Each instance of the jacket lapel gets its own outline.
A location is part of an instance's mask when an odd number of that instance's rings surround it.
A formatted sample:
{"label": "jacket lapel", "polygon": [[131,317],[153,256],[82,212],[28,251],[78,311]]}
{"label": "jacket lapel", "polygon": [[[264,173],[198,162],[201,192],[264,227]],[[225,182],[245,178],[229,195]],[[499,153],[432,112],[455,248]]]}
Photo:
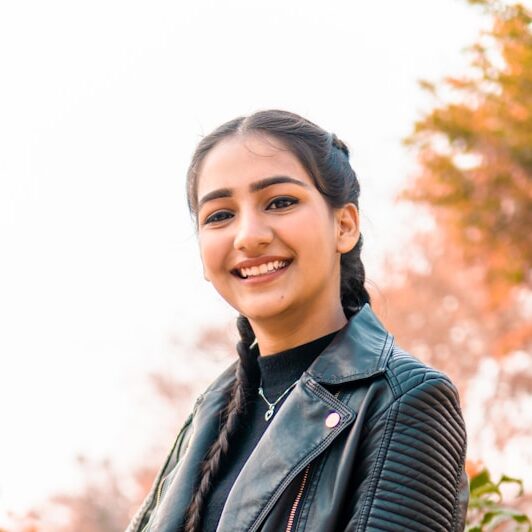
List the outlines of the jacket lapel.
{"label": "jacket lapel", "polygon": [[[256,531],[281,494],[291,481],[319,454],[325,450],[344,428],[354,420],[355,413],[305,373],[279,410],[243,468],[230,492],[217,531],[224,532],[237,530]],[[340,422],[334,427],[327,427],[325,422],[330,412],[337,412],[340,416]]]}
{"label": "jacket lapel", "polygon": [[328,384],[339,384],[367,378],[384,372],[394,341],[393,337],[383,326],[373,312],[369,304],[365,304],[362,308],[334,338],[334,339],[313,363],[307,371],[317,382]]}

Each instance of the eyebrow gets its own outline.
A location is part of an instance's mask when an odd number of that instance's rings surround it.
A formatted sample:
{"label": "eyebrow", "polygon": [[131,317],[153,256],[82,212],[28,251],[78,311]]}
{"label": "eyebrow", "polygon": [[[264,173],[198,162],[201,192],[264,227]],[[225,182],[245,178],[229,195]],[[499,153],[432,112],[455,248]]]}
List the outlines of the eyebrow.
{"label": "eyebrow", "polygon": [[[249,187],[250,192],[257,192],[273,185],[287,183],[295,184],[305,188],[309,188],[309,185],[297,179],[287,176],[280,175],[265,178],[250,184]],[[207,202],[217,199],[223,198],[232,197],[233,193],[233,189],[227,188],[220,188],[222,189],[217,189],[206,194],[198,201],[198,210]]]}

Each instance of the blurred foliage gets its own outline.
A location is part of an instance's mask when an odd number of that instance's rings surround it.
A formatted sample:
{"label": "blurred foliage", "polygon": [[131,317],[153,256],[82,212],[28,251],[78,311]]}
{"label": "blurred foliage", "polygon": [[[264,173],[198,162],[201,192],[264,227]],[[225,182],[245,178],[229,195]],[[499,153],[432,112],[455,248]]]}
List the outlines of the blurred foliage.
{"label": "blurred foliage", "polygon": [[51,496],[45,504],[32,510],[25,515],[14,518],[16,525],[9,532],[122,532],[153,482],[155,471],[153,466],[138,466],[131,471],[127,478],[116,471],[109,460],[91,461],[80,455],[78,459],[79,474],[84,481],[82,490],[74,492],[66,492]]}
{"label": "blurred foliage", "polygon": [[483,269],[492,309],[507,305],[509,296],[516,286],[530,286],[532,250],[532,51],[531,11],[519,4],[509,5],[493,0],[476,0],[469,3],[481,4],[492,21],[491,27],[469,50],[471,61],[468,76],[447,78],[438,85],[425,81],[421,83],[422,88],[430,93],[435,104],[432,110],[416,123],[412,133],[404,142],[415,150],[419,165],[418,173],[400,197],[427,205],[433,210],[440,229],[452,243],[461,247],[469,264],[480,264]]}
{"label": "blurred foliage", "polygon": [[529,517],[524,513],[509,507],[503,504],[503,495],[500,487],[506,484],[515,484],[519,487],[518,497],[523,494],[523,484],[521,480],[502,475],[498,482],[493,481],[488,470],[484,468],[470,479],[470,495],[466,532],[485,532],[500,529],[504,525],[512,526],[511,530],[517,531],[530,532],[532,528]]}
{"label": "blurred foliage", "polygon": [[[81,493],[56,495],[50,499],[51,504],[63,507],[68,513],[68,525],[64,530],[75,530],[79,532],[91,532],[98,530],[109,532],[121,532],[124,528],[124,523],[130,514],[131,506],[131,500],[126,496],[119,480],[119,476],[114,471],[110,462],[106,460],[95,463],[88,461],[83,457],[79,457],[78,461],[82,474],[86,480],[85,487]],[[136,477],[141,474],[142,470],[135,473]],[[57,532],[62,532],[60,528]]]}
{"label": "blurred foliage", "polygon": [[12,518],[16,525],[4,532],[123,532],[134,513],[140,505],[151,485],[156,472],[155,464],[137,466],[125,475],[117,471],[109,460],[91,461],[80,455],[78,462],[80,475],[84,480],[83,489],[73,493],[64,493],[53,495],[43,506],[33,509],[25,515]]}
{"label": "blurred foliage", "polygon": [[[521,352],[524,358],[530,350],[529,324],[525,318],[525,312],[521,305],[509,305],[495,312],[487,309],[488,296],[483,280],[483,268],[469,266],[460,247],[454,246],[443,236],[427,233],[419,233],[409,242],[407,259],[404,255],[389,256],[385,265],[387,274],[377,291],[370,288],[373,307],[389,330],[393,331],[398,344],[431,365],[447,373],[457,385],[463,398],[471,380],[477,373],[482,360],[508,358],[512,352]],[[529,394],[532,390],[532,365],[529,370],[506,376],[513,381],[499,391],[499,401],[510,393],[515,397]],[[502,431],[507,437],[510,432]]]}

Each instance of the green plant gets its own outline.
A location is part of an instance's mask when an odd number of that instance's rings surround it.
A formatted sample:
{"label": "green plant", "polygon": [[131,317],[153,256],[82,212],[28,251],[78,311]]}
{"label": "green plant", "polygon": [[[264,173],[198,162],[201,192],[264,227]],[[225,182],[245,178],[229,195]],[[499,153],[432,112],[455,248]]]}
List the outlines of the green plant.
{"label": "green plant", "polygon": [[503,503],[503,496],[500,487],[505,484],[514,484],[518,486],[517,496],[523,495],[523,484],[521,480],[502,475],[498,482],[493,481],[488,470],[484,469],[470,479],[470,496],[466,526],[466,532],[485,532],[495,530],[499,525],[514,523],[517,531],[532,531],[531,521],[527,515],[518,510],[509,507]]}

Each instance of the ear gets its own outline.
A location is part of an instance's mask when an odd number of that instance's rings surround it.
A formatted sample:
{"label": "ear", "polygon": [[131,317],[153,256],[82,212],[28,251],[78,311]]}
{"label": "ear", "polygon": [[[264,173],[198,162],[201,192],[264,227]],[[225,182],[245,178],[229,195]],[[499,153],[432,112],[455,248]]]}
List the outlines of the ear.
{"label": "ear", "polygon": [[360,237],[359,214],[358,209],[354,203],[347,203],[347,204],[335,210],[335,214],[337,225],[337,251],[342,254],[349,252],[355,247]]}

